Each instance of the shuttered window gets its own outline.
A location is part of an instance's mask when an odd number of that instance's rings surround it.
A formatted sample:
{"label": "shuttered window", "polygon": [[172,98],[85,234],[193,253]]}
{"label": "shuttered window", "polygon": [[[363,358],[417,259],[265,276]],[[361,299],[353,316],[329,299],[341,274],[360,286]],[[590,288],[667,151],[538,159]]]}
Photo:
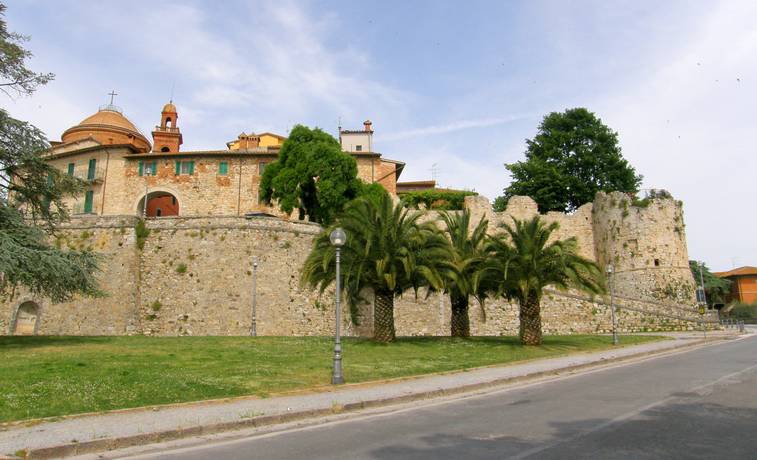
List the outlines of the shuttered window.
{"label": "shuttered window", "polygon": [[228,162],[220,162],[219,165],[219,175],[224,176],[228,175]]}
{"label": "shuttered window", "polygon": [[91,159],[89,160],[87,177],[88,180],[93,180],[95,179],[96,171],[96,159]]}
{"label": "shuttered window", "polygon": [[93,211],[93,190],[92,192],[91,190],[86,192],[85,197],[84,209],[84,213],[92,213]]}
{"label": "shuttered window", "polygon": [[140,160],[138,164],[139,176],[155,176],[157,173],[157,161],[154,161],[146,163]]}
{"label": "shuttered window", "polygon": [[176,175],[193,175],[194,171],[194,161],[176,161],[175,166],[175,171]]}
{"label": "shuttered window", "polygon": [[69,176],[73,176],[75,171],[75,163],[69,163],[68,166],[67,173]]}

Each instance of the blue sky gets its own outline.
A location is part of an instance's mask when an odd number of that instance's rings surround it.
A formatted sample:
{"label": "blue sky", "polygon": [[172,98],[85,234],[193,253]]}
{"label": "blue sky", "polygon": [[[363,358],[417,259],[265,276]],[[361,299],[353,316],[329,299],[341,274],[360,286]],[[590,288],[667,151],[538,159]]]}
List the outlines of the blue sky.
{"label": "blue sky", "polygon": [[119,93],[115,101],[145,134],[159,121],[159,110],[173,92],[186,149],[221,148],[243,130],[285,132],[295,123],[319,126],[335,134],[340,118],[344,128],[357,129],[367,117],[374,121],[376,151],[407,163],[402,180],[429,179],[434,163],[442,186],[474,189],[493,200],[510,181],[502,164],[523,159],[524,144],[546,113],[577,106],[587,107],[619,134],[624,155],[645,178],[644,188],[666,188],[684,202],[690,258],[704,259],[714,270],[757,264],[757,191],[757,3],[753,1],[705,1],[343,2],[245,2],[49,1],[8,1],[7,20],[11,29],[32,36],[33,67],[55,73],[57,79],[31,97],[2,103],[14,116],[33,122],[55,140],[64,130],[97,110],[112,88]]}

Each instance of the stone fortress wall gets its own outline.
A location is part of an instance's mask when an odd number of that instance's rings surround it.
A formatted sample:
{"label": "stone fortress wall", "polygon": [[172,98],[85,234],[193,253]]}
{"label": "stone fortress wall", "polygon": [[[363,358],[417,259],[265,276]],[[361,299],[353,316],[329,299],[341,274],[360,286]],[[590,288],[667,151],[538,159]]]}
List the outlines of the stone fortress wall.
{"label": "stone fortress wall", "polygon": [[[315,224],[277,219],[209,216],[148,219],[149,236],[139,239],[135,230],[138,220],[135,216],[87,216],[75,218],[62,229],[55,243],[62,247],[94,249],[103,255],[100,279],[107,296],[95,299],[84,298],[57,304],[19,292],[0,306],[0,334],[12,334],[20,305],[32,301],[37,309],[36,333],[70,335],[249,335],[251,326],[252,284],[252,258],[257,257],[257,330],[259,335],[332,335],[334,328],[333,291],[321,295],[300,285],[300,268],[321,228]],[[622,331],[689,329],[699,327],[700,318],[694,305],[694,281],[689,271],[681,205],[671,199],[654,200],[646,208],[634,207],[624,194],[599,194],[593,204],[584,205],[572,214],[548,213],[543,219],[560,223],[556,238],[577,237],[580,253],[604,265],[610,261],[615,265],[615,303],[619,308],[619,326]],[[552,334],[609,332],[611,328],[609,300],[606,296],[590,297],[582,293],[549,291],[542,302],[544,332]],[[395,318],[398,335],[449,335],[450,300],[442,294],[408,293],[395,303]],[[490,300],[481,305],[473,300],[470,311],[472,335],[518,334],[518,306],[501,300]],[[467,197],[466,206],[476,219],[486,215],[493,233],[500,224],[530,217],[538,212],[534,201],[526,197],[512,197],[505,212],[495,214],[485,197]],[[369,336],[372,332],[372,306],[369,302],[359,307],[359,324],[351,323],[348,306],[344,305],[344,330],[347,335]],[[708,313],[703,320],[714,326],[715,313]]]}

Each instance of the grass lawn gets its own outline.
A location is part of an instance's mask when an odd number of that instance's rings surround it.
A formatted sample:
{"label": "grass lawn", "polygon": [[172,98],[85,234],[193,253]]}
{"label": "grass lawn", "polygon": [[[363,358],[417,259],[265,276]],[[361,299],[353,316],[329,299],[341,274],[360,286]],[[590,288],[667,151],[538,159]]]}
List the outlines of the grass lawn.
{"label": "grass lawn", "polygon": [[[133,407],[247,395],[267,396],[273,393],[329,385],[333,352],[332,338],[311,337],[0,337],[0,422]],[[390,345],[381,345],[365,339],[345,338],[343,346],[343,361],[345,380],[350,383],[470,368],[607,348],[611,346],[610,336],[548,336],[541,347],[521,347],[515,337],[478,337],[465,340],[445,338],[403,338]],[[637,344],[662,338],[649,336],[622,336],[622,344]]]}

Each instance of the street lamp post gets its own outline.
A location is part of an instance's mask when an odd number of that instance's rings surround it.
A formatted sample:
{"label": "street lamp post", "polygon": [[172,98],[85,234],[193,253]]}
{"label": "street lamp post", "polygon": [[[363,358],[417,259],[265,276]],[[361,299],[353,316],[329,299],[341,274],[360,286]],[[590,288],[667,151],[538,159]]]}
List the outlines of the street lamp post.
{"label": "street lamp post", "polygon": [[336,253],[335,257],[336,267],[336,309],[335,314],[336,318],[335,335],[334,361],[333,363],[332,384],[341,384],[345,382],[342,373],[341,340],[340,334],[341,308],[340,304],[341,292],[340,257],[341,248],[346,242],[347,236],[343,229],[337,228],[330,233],[330,241],[335,248]]}
{"label": "street lamp post", "polygon": [[253,260],[252,287],[252,315],[251,336],[257,336],[256,327],[256,274],[258,263],[257,257],[253,256]]}
{"label": "street lamp post", "polygon": [[707,303],[703,277],[704,266],[704,262],[700,260],[699,264],[700,280],[700,290],[701,294],[697,296],[698,298],[700,316],[702,328],[703,336],[706,341],[706,328],[704,320],[704,316],[706,309]]}
{"label": "street lamp post", "polygon": [[612,341],[613,345],[618,345],[619,341],[617,331],[617,327],[615,310],[614,305],[614,289],[613,276],[614,268],[612,264],[607,264],[606,271],[608,275],[608,281],[610,289],[610,304],[612,324]]}

